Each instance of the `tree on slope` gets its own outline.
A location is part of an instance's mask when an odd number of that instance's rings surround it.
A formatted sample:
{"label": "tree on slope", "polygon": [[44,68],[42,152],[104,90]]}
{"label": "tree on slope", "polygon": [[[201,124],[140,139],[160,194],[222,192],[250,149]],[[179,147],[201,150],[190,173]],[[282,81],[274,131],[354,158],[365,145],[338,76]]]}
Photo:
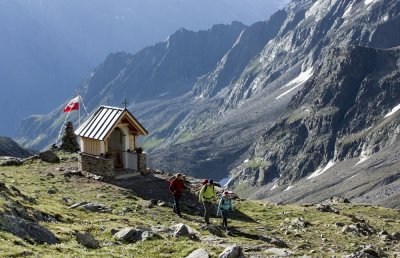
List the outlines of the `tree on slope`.
{"label": "tree on slope", "polygon": [[61,143],[60,149],[69,152],[75,152],[79,150],[79,146],[77,140],[76,141],[76,136],[74,133],[73,125],[72,122],[67,122],[66,126],[62,140],[62,145]]}

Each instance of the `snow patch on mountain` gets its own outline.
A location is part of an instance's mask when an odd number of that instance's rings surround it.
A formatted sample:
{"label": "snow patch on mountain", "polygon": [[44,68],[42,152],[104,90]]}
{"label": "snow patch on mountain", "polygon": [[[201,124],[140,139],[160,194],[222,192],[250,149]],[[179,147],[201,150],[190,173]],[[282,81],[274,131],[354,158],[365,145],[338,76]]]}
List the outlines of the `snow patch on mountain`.
{"label": "snow patch on mountain", "polygon": [[360,155],[360,160],[354,165],[356,166],[364,162],[370,158],[372,156],[369,156],[365,150],[362,150],[361,154]]}
{"label": "snow patch on mountain", "polygon": [[377,2],[381,0],[365,0],[364,3],[366,5],[372,4]]}
{"label": "snow patch on mountain", "polygon": [[288,94],[294,90],[299,87],[310,78],[313,74],[313,68],[309,68],[309,69],[300,73],[299,76],[294,79],[281,88],[284,88],[291,87],[291,88],[277,97],[276,99],[279,99]]}
{"label": "snow patch on mountain", "polygon": [[330,160],[326,166],[317,170],[310,175],[307,179],[311,179],[317,177],[322,174],[328,170],[334,165],[335,165],[335,162],[332,160]]}
{"label": "snow patch on mountain", "polygon": [[323,18],[324,14],[328,12],[330,8],[330,7],[334,6],[334,4],[339,0],[319,0],[314,3],[314,5],[306,12],[305,16],[306,18],[313,17],[314,17],[315,21],[317,22],[321,20]]}
{"label": "snow patch on mountain", "polygon": [[289,185],[284,191],[288,191],[293,188],[293,185]]}
{"label": "snow patch on mountain", "polygon": [[390,112],[386,114],[384,118],[390,117],[391,116],[396,113],[396,112],[400,110],[400,104],[396,106],[390,111]]}
{"label": "snow patch on mountain", "polygon": [[350,16],[353,6],[353,4],[352,4],[348,6],[342,16],[342,18],[346,18],[346,17]]}

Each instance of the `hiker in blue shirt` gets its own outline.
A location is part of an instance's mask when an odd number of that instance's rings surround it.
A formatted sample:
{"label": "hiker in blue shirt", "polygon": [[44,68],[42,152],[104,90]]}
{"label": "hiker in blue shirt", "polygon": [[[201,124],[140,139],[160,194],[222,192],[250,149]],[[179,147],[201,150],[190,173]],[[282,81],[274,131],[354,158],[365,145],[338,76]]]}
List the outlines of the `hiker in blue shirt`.
{"label": "hiker in blue shirt", "polygon": [[225,229],[227,229],[227,223],[229,212],[233,212],[233,207],[232,200],[229,195],[229,191],[225,191],[219,202],[217,213],[217,215],[218,217],[221,213],[223,222],[222,224]]}

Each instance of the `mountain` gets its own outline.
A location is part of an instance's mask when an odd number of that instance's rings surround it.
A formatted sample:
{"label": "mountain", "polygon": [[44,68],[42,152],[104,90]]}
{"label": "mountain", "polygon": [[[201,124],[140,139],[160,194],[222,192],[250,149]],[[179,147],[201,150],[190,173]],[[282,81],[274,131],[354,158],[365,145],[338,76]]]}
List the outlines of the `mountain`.
{"label": "mountain", "polygon": [[[148,152],[151,166],[170,171],[180,171],[201,177],[220,179],[230,177],[229,186],[249,197],[288,201],[303,201],[322,198],[349,193],[351,198],[364,198],[367,192],[389,190],[396,194],[397,175],[395,173],[396,157],[388,155],[391,149],[395,150],[397,126],[395,101],[398,96],[398,48],[400,44],[400,2],[393,0],[362,1],[358,0],[322,0],[318,1],[300,0],[291,3],[265,21],[246,26],[237,23],[215,26],[208,31],[192,32],[183,29],[170,36],[168,40],[145,49],[134,55],[120,53],[111,55],[84,82],[79,89],[88,105],[89,111],[101,104],[119,105],[125,97],[132,102],[129,108],[151,133],[142,143]],[[57,110],[47,116],[38,116],[25,119],[19,133],[19,140],[31,146],[44,147],[53,141],[63,119]],[[384,160],[377,161],[380,165],[371,165],[368,171],[380,170],[372,177],[366,175],[363,185],[353,184],[358,190],[350,194],[352,185],[341,179],[355,175],[339,168],[362,153],[362,157],[375,153]],[[375,159],[371,159],[354,169],[364,175],[362,167]],[[395,114],[387,119],[381,118],[392,110]],[[341,181],[347,187],[334,189]],[[330,174],[333,180],[322,180]],[[391,201],[383,198],[380,203]],[[195,44],[202,38],[202,44]]]}
{"label": "mountain", "polygon": [[[326,46],[320,44],[312,44],[312,38],[302,42],[302,49],[312,49],[312,53],[316,58],[311,67],[312,75],[303,88],[291,99],[285,112],[254,144],[245,163],[233,171],[230,185],[243,189],[251,197],[294,202],[316,200],[337,194],[367,202],[382,204],[394,203],[398,195],[398,157],[392,155],[391,151],[397,151],[399,121],[397,112],[399,103],[399,48],[386,49],[400,45],[400,37],[398,33],[400,17],[400,6],[398,2],[388,1],[361,2],[357,1],[339,1],[334,5],[317,11],[320,6],[314,5],[307,9],[303,26],[298,26],[297,35],[304,35],[308,31],[312,31],[313,36],[319,32],[309,28],[305,22],[309,19],[325,21],[324,28]],[[291,80],[285,89],[290,90],[300,85]],[[327,20],[332,27],[328,31]],[[299,75],[296,82],[302,81]],[[338,15],[339,19],[332,19]],[[318,55],[313,54],[318,50]]]}
{"label": "mountain", "polygon": [[25,158],[31,156],[31,153],[27,150],[18,145],[15,141],[8,137],[0,136],[0,156],[12,157]]}
{"label": "mountain", "polygon": [[[125,53],[117,53],[109,55],[103,64],[99,65],[82,84],[78,91],[82,96],[87,107],[90,111],[101,104],[116,105],[121,105],[122,99],[127,98],[133,102],[157,99],[170,99],[190,91],[192,86],[200,76],[212,69],[215,65],[232,46],[246,25],[234,21],[231,25],[215,25],[209,30],[194,32],[182,29],[173,34],[165,41],[146,48],[133,55]],[[21,122],[21,127],[18,137],[21,143],[32,148],[43,148],[49,145],[50,140],[54,141],[61,125],[66,115],[59,112],[64,104],[47,116],[33,116]],[[76,120],[75,112],[70,119]],[[52,140],[46,136],[53,136]],[[209,54],[204,56],[205,51]]]}
{"label": "mountain", "polygon": [[42,0],[38,1],[24,0],[0,0],[0,68],[0,101],[1,105],[0,116],[4,122],[0,124],[0,135],[15,136],[19,121],[32,114],[41,114],[47,112],[75,94],[75,90],[85,76],[111,52],[124,51],[134,53],[143,48],[164,39],[179,28],[184,27],[196,30],[207,28],[218,23],[229,23],[235,20],[239,20],[249,24],[269,16],[281,5],[280,1],[251,0],[251,4],[246,0],[231,1],[227,0],[216,1],[208,0],[201,1],[191,0],[184,1],[166,0],[143,1],[139,0],[123,0],[116,2],[104,0],[93,1],[89,0]]}

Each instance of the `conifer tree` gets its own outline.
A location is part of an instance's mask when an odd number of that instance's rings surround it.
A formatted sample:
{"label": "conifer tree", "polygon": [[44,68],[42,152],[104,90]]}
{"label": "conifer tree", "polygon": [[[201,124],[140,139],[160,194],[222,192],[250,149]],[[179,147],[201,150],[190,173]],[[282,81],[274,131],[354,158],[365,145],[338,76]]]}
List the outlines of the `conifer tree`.
{"label": "conifer tree", "polygon": [[76,139],[76,135],[75,135],[72,122],[67,122],[66,126],[62,140],[62,145],[61,143],[60,149],[69,152],[77,152],[79,149],[79,145]]}

